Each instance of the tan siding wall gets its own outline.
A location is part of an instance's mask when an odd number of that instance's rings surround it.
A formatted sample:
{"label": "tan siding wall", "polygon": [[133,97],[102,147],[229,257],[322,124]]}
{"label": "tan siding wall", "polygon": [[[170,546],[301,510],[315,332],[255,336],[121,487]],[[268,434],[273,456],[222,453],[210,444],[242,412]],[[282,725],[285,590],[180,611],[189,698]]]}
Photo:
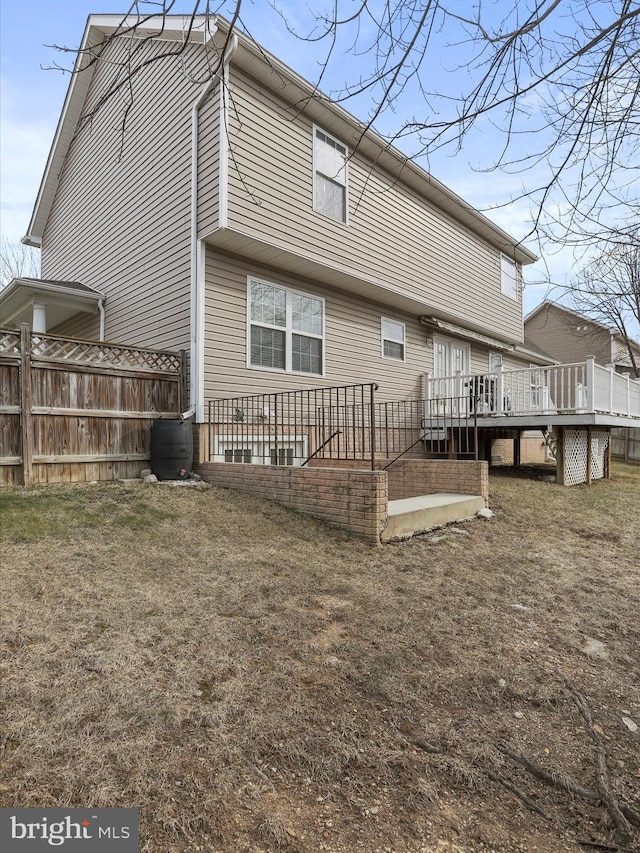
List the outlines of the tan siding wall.
{"label": "tan siding wall", "polygon": [[[377,400],[421,399],[423,395],[423,373],[433,371],[433,334],[413,316],[353,297],[346,293],[309,280],[302,280],[281,272],[208,248],[206,264],[205,389],[205,399],[237,396],[272,391],[374,382],[379,385]],[[323,297],[325,301],[325,376],[321,378],[303,375],[246,368],[247,310],[247,275],[254,275],[276,284]],[[383,316],[406,323],[406,362],[381,357],[381,320]],[[489,349],[473,344],[470,348],[471,372],[487,372]]]}
{"label": "tan siding wall", "polygon": [[[90,126],[81,132],[72,144],[63,169],[59,189],[43,236],[42,277],[80,281],[107,294],[105,338],[145,346],[181,348],[189,344],[190,107],[200,88],[186,78],[179,58],[164,58],[146,68],[134,81],[133,98],[123,133],[122,124],[128,93],[125,88],[101,107]],[[87,100],[91,107],[113,80],[117,65],[102,63],[96,69]],[[198,62],[190,45],[183,58],[189,70],[196,71]],[[129,46],[119,41],[110,50],[107,60],[123,60],[119,53]],[[165,42],[145,45],[148,58],[167,48]]]}
{"label": "tan siding wall", "polygon": [[48,330],[51,334],[64,336],[71,338],[78,338],[86,340],[98,340],[100,328],[99,315],[91,314],[84,312],[74,315],[64,322],[55,327]]}
{"label": "tan siding wall", "polygon": [[[376,382],[380,385],[379,399],[416,399],[421,397],[421,375],[432,366],[432,350],[427,345],[427,330],[415,318],[355,299],[344,293],[313,282],[305,281],[208,249],[206,273],[205,384],[205,398],[233,396],[310,387]],[[325,298],[325,376],[321,378],[305,375],[246,368],[247,310],[247,275],[254,275],[274,283]],[[381,357],[381,316],[391,317],[406,323],[407,349],[406,363]]]}
{"label": "tan siding wall", "polygon": [[312,124],[306,117],[286,108],[272,93],[235,71],[232,78],[233,100],[230,121],[235,141],[229,179],[229,226],[317,261],[334,265],[357,276],[396,290],[424,302],[426,310],[440,311],[464,323],[470,323],[491,333],[502,332],[518,340],[521,336],[521,303],[500,294],[500,252],[440,210],[421,198],[406,185],[388,176],[356,154],[349,163],[349,226],[340,225],[312,210]]}
{"label": "tan siding wall", "polygon": [[218,227],[219,205],[219,169],[220,147],[219,124],[219,85],[216,85],[208,101],[201,107],[199,117],[199,130],[198,185],[198,230],[199,236],[209,233]]}
{"label": "tan siding wall", "polygon": [[[533,317],[526,322],[526,332],[527,340],[533,346],[537,346],[554,358],[565,364],[584,361],[588,355],[595,355],[597,363],[606,364],[610,362],[611,354],[609,333],[586,321],[553,306],[549,305],[544,307]],[[578,331],[577,326],[588,326],[587,330]]]}

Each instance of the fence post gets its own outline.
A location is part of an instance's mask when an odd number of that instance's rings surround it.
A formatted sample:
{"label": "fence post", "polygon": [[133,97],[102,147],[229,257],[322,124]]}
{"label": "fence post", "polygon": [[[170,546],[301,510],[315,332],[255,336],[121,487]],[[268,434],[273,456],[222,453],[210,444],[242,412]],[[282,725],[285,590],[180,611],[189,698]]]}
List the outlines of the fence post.
{"label": "fence post", "polygon": [[20,392],[21,426],[21,438],[23,481],[23,486],[30,486],[33,482],[32,460],[33,456],[31,421],[32,398],[31,367],[31,332],[29,324],[23,323],[21,327],[21,339]]}

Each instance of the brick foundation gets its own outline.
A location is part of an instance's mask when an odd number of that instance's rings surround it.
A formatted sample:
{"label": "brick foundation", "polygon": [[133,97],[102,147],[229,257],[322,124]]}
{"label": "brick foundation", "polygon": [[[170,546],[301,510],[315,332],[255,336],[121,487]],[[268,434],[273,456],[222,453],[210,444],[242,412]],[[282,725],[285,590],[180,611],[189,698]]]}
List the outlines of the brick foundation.
{"label": "brick foundation", "polygon": [[317,517],[361,537],[374,544],[380,544],[380,534],[387,523],[388,477],[386,472],[347,468],[280,466],[266,466],[237,463],[214,463],[207,462],[196,465],[196,471],[206,481],[216,486],[241,490],[290,507],[299,512]]}
{"label": "brick foundation", "polygon": [[[387,470],[389,500],[395,500],[440,492],[455,494],[475,495],[482,496],[486,504],[489,494],[488,476],[489,468],[487,461],[460,460],[408,459],[401,459],[394,462]],[[370,469],[370,461],[349,461],[339,462],[328,460],[313,460],[308,464],[314,467],[323,467],[327,466]],[[381,470],[390,460],[377,459],[376,468]]]}

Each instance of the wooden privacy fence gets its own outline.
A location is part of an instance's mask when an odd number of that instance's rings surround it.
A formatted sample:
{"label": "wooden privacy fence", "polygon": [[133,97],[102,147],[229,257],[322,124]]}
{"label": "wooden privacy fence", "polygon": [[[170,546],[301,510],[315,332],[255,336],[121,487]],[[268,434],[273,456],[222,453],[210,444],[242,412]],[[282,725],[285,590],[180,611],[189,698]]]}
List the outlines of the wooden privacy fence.
{"label": "wooden privacy fence", "polygon": [[149,463],[150,430],[153,420],[162,417],[175,417],[186,408],[185,390],[186,362],[184,353],[134,348],[110,343],[70,339],[48,334],[32,333],[25,323],[19,331],[0,329],[0,485],[58,482],[76,482],[136,477]]}
{"label": "wooden privacy fence", "polygon": [[631,428],[614,428],[612,431],[612,454],[615,458],[630,462],[640,463],[640,428],[635,427]]}

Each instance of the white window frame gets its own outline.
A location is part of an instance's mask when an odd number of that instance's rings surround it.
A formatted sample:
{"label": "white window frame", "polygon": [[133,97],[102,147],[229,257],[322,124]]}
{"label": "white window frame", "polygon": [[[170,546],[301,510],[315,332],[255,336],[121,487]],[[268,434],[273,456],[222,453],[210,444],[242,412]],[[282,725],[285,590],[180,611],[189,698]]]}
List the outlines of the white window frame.
{"label": "white window frame", "polygon": [[308,434],[293,434],[279,437],[276,443],[275,436],[262,435],[239,435],[235,436],[227,435],[216,436],[213,462],[226,462],[226,451],[237,452],[251,451],[251,462],[231,462],[227,464],[247,464],[272,465],[271,454],[276,451],[291,450],[293,455],[292,466],[300,466],[303,460],[308,457]]}
{"label": "white window frame", "polygon": [[[255,276],[247,276],[247,307],[246,346],[246,364],[248,369],[279,373],[290,373],[294,375],[320,377],[325,377],[326,321],[326,305],[323,297],[295,289]],[[251,286],[252,282],[272,287],[285,292],[285,309],[286,319],[285,326],[272,326],[268,324],[252,321],[251,314]],[[285,368],[264,366],[251,363],[251,329],[252,325],[263,328],[285,332]],[[301,331],[293,328],[291,298],[294,294],[321,302],[322,308],[322,335]],[[316,373],[292,370],[292,338],[293,334],[314,339],[321,341],[321,373]]]}
{"label": "white window frame", "polygon": [[519,290],[519,286],[518,282],[519,276],[518,263],[513,259],[501,252],[500,259],[501,281],[501,290],[502,294],[516,301],[518,300]]}
{"label": "white window frame", "polygon": [[[313,150],[313,210],[328,219],[338,224],[347,226],[349,222],[349,149],[342,141],[338,139],[321,127],[314,124],[313,129],[312,152]],[[317,157],[317,133],[318,131],[337,145],[344,149],[344,183],[338,179],[338,175],[327,175],[318,168]],[[320,208],[317,196],[317,188],[316,175],[319,174],[335,183],[343,185],[345,201],[344,210],[344,219],[337,219]]]}
{"label": "white window frame", "polygon": [[[406,323],[387,317],[381,317],[381,357],[394,361],[406,362],[407,358],[406,335]],[[391,356],[385,353],[385,341],[395,344],[402,344],[402,357]],[[385,323],[392,324],[402,329],[402,339],[398,340],[385,333]]]}

